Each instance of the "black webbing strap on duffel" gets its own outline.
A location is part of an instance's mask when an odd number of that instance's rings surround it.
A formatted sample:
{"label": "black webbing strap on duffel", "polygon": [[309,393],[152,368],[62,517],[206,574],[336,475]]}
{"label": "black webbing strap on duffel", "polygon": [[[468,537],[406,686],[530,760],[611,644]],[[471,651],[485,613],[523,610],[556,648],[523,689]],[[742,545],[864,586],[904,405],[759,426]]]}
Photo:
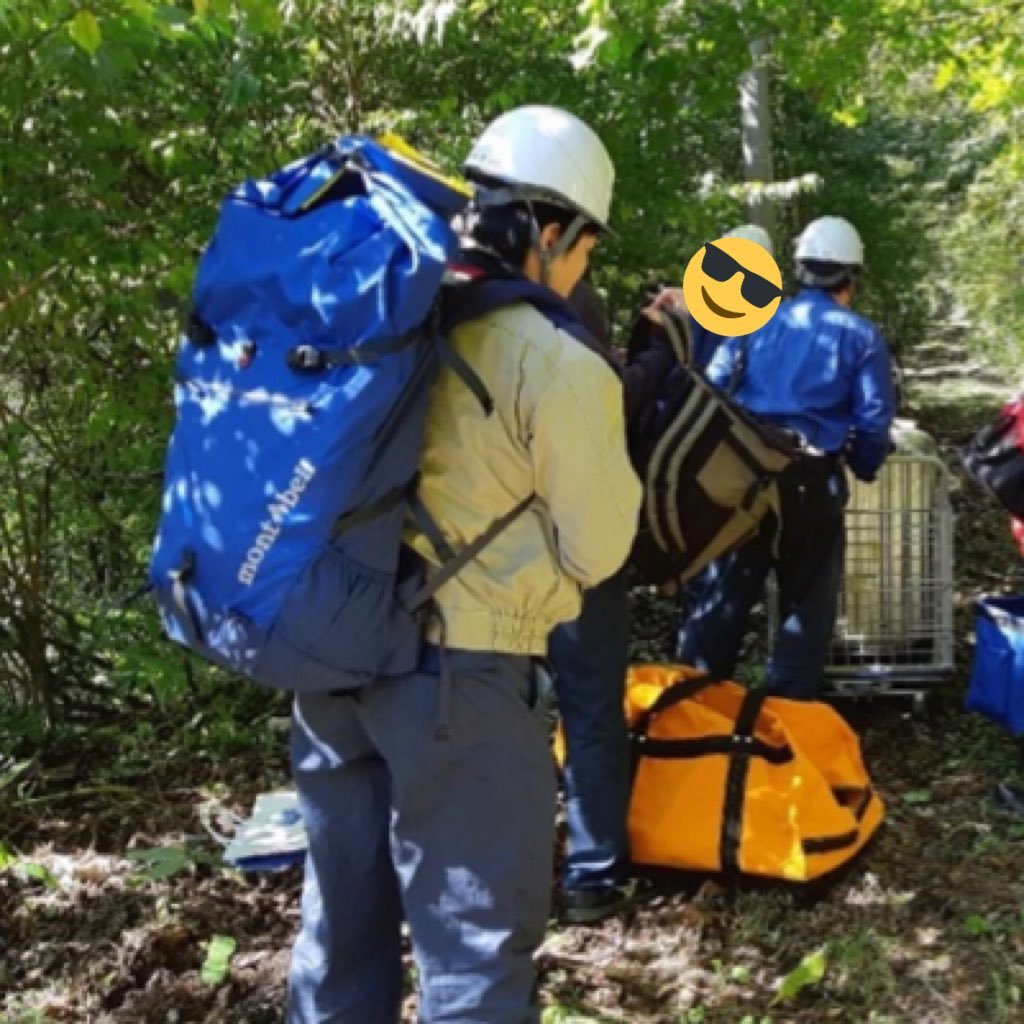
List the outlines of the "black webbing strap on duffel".
{"label": "black webbing strap on duffel", "polygon": [[[754,735],[758,717],[769,694],[764,689],[753,689],[748,691],[739,711],[732,736],[737,747],[731,752],[723,803],[720,857],[723,871],[730,876],[737,876],[741,870],[739,861],[747,783],[751,755],[755,754],[756,741]],[[792,751],[787,745],[786,749],[792,758]]]}
{"label": "black webbing strap on duffel", "polygon": [[[667,709],[694,698],[706,689],[719,684],[709,676],[700,676],[681,681],[665,689],[651,706],[639,716],[631,730],[633,758],[632,768],[634,779],[641,758],[646,757],[670,759],[693,758],[714,755],[724,755],[747,764],[750,757],[760,757],[772,764],[786,764],[794,758],[793,750],[787,745],[777,747],[753,737],[753,732],[756,716],[765,697],[762,691],[749,691],[732,734],[675,739],[668,737],[652,737],[648,734],[652,721]],[[744,716],[754,694],[760,694],[752,723],[748,725]]]}

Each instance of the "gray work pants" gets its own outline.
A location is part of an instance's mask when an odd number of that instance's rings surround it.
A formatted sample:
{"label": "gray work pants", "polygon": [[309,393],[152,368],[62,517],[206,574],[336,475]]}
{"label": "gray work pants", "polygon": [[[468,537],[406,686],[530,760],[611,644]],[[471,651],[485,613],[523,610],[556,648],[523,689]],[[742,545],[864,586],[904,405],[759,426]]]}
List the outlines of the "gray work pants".
{"label": "gray work pants", "polygon": [[524,656],[449,651],[449,674],[442,681],[437,650],[432,647],[418,673],[373,683],[353,696],[301,693],[294,702],[292,765],[309,839],[300,933],[294,949],[289,981],[288,1024],[397,1024],[403,990],[401,924],[407,921],[417,967],[420,1024],[536,1024],[534,953],[543,938],[550,908],[555,810],[555,775],[543,712],[538,705],[533,662]]}

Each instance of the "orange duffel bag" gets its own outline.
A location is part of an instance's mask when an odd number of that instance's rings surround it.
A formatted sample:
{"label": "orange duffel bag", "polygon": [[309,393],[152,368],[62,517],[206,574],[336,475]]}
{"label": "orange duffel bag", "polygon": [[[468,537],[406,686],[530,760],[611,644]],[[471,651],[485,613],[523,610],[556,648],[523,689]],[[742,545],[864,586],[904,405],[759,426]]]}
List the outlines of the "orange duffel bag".
{"label": "orange duffel bag", "polygon": [[689,666],[632,666],[627,683],[627,712],[634,748],[634,778],[629,818],[631,857],[635,865],[769,877],[801,882],[822,876],[846,863],[866,844],[884,818],[884,808],[865,769],[857,736],[834,709],[823,703],[786,700],[730,682],[714,682]]}

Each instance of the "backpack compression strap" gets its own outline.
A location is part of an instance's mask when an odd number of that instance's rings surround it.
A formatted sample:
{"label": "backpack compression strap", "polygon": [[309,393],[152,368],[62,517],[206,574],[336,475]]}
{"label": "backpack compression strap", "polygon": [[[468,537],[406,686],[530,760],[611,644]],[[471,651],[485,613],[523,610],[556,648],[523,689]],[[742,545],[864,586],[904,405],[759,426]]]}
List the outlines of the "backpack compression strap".
{"label": "backpack compression strap", "polygon": [[535,502],[534,496],[530,495],[515,506],[508,512],[492,522],[484,531],[462,549],[443,562],[427,583],[414,594],[408,605],[410,611],[415,612],[422,608],[436,593],[445,584],[455,576]]}

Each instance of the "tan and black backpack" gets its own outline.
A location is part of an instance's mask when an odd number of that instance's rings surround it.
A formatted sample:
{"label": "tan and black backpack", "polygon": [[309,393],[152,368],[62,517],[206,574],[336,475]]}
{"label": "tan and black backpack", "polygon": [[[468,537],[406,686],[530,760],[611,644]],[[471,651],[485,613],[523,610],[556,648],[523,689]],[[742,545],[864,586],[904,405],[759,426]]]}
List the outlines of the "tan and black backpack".
{"label": "tan and black backpack", "polygon": [[659,323],[643,315],[634,324],[626,359],[636,358],[660,331],[670,342],[678,361],[658,401],[631,427],[630,442],[632,457],[645,487],[640,526],[630,561],[645,581],[656,585],[674,579],[684,582],[694,577],[711,562],[755,536],[768,512],[778,512],[777,476],[796,458],[797,439],[786,431],[757,418],[730,397],[745,371],[742,357],[727,391],[713,386],[691,363],[692,344],[686,314],[661,310]]}

